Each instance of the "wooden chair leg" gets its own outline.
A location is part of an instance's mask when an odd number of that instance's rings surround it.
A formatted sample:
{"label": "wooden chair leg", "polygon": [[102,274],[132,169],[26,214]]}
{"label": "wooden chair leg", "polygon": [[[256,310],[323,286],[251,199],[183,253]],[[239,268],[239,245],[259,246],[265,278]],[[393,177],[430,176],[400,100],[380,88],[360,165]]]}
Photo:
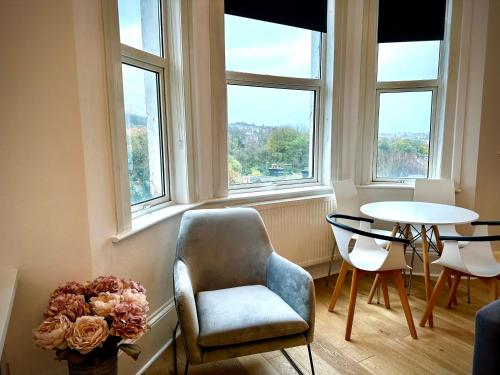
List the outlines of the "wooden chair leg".
{"label": "wooden chair leg", "polygon": [[368,298],[368,304],[371,304],[376,291],[379,285],[380,279],[380,275],[377,273],[373,282],[372,285]]}
{"label": "wooden chair leg", "polygon": [[448,298],[447,308],[450,309],[453,305],[454,303],[456,306],[456,294],[459,284],[461,280],[461,275],[456,275],[454,279],[453,280],[450,290]]}
{"label": "wooden chair leg", "polygon": [[348,272],[349,266],[347,262],[343,261],[339,272],[334,290],[332,294],[331,300],[329,306],[328,311],[333,312],[335,306],[339,296],[340,296],[347,272]]}
{"label": "wooden chair leg", "polygon": [[404,282],[400,270],[396,270],[392,272],[392,274],[396,288],[399,294],[401,302],[407,322],[410,333],[413,339],[417,339],[417,335],[412,315],[407,296],[406,291],[404,287]]}
{"label": "wooden chair leg", "polygon": [[387,282],[385,276],[381,274],[380,277],[380,284],[382,288],[384,301],[385,307],[388,309],[390,309],[390,304],[388,291]]}
{"label": "wooden chair leg", "polygon": [[498,291],[497,287],[496,278],[495,279],[494,277],[490,279],[490,297],[493,301],[497,300],[498,296]]}
{"label": "wooden chair leg", "polygon": [[[453,287],[453,283],[451,275],[448,278],[447,282],[448,286],[450,289],[449,295],[451,295],[452,293]],[[452,301],[452,304],[458,305],[458,302],[456,298],[456,295],[453,294]]]}
{"label": "wooden chair leg", "polygon": [[354,314],[357,295],[360,275],[358,269],[354,268],[352,275],[352,280],[350,294],[348,313],[346,325],[345,340],[350,342],[351,336],[352,326]]}
{"label": "wooden chair leg", "polygon": [[441,293],[450,274],[450,270],[445,267],[441,273],[436,284],[432,293],[428,301],[423,315],[420,321],[420,327],[424,327],[427,321],[432,313],[433,308],[436,303],[438,298]]}

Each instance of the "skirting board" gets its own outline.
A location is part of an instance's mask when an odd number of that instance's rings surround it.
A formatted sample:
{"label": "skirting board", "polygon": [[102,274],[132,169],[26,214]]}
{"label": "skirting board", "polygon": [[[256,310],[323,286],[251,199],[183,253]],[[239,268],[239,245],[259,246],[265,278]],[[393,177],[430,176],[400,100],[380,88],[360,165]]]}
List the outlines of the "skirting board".
{"label": "skirting board", "polygon": [[152,314],[148,320],[151,329],[136,342],[141,347],[142,352],[137,361],[135,361],[123,353],[119,353],[118,363],[120,375],[143,374],[151,365],[172,343],[172,337],[175,326],[177,322],[177,317],[173,298],[171,298]]}

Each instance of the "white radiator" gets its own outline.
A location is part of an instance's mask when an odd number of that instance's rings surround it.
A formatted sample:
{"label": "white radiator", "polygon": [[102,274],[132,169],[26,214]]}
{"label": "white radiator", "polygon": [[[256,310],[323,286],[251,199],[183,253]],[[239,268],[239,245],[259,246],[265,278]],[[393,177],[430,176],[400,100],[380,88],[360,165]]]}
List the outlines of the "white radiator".
{"label": "white radiator", "polygon": [[324,216],[334,210],[334,196],[323,196],[308,199],[281,201],[250,205],[259,211],[266,225],[274,248],[282,256],[304,267],[329,261],[333,245],[333,237],[331,229]]}

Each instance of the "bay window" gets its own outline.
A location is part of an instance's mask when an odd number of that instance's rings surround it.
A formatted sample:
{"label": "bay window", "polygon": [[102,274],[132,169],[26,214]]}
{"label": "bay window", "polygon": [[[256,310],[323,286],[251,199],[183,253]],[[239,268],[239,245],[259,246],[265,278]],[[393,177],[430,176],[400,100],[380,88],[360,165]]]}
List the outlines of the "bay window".
{"label": "bay window", "polygon": [[436,175],[434,158],[438,146],[435,137],[440,122],[438,118],[444,70],[443,42],[444,44],[446,0],[418,2],[408,7],[408,3],[391,0],[379,0],[377,4],[377,27],[376,40],[371,39],[375,45],[374,84],[369,87],[369,96],[374,102],[374,110],[367,120],[374,124],[374,140],[372,158],[371,181],[404,181],[422,178],[429,178]]}
{"label": "bay window", "polygon": [[[317,24],[309,24],[307,15],[298,23],[287,18],[286,11],[273,13],[272,6],[265,2],[251,9],[245,8],[245,2],[226,0],[224,25],[227,98],[228,185],[230,190],[279,188],[319,182],[319,125],[321,121],[324,59],[324,33],[326,29],[326,1],[317,2],[320,6],[311,6]],[[308,7],[292,1],[289,5],[297,13],[297,6]]]}

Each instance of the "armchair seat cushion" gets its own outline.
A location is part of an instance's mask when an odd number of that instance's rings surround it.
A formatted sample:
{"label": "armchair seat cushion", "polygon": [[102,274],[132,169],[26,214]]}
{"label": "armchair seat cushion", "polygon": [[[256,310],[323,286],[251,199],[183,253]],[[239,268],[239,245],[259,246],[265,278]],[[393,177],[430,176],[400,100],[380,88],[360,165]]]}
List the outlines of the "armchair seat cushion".
{"label": "armchair seat cushion", "polygon": [[300,315],[279,296],[263,285],[251,285],[218,290],[199,292],[196,298],[196,302],[200,331],[198,342],[201,346],[208,347],[231,345],[303,333],[308,330],[309,326]]}

